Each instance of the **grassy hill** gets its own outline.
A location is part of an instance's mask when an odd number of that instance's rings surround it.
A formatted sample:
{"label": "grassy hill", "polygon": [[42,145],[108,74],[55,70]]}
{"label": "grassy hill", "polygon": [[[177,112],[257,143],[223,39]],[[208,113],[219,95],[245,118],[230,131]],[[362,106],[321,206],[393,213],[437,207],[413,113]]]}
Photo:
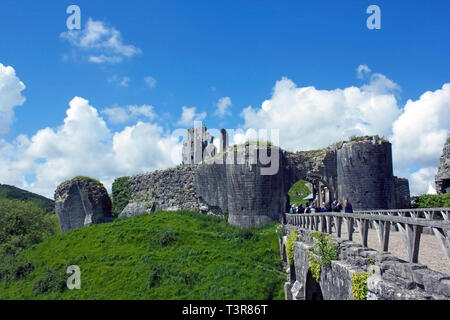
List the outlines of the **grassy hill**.
{"label": "grassy hill", "polygon": [[[21,252],[9,265],[9,274],[1,273],[4,262],[0,261],[0,299],[269,299],[284,299],[283,284],[286,280],[286,275],[281,266],[277,238],[275,232],[276,222],[257,229],[237,229],[222,219],[193,212],[167,212],[161,212],[116,220],[112,223],[95,225],[52,237]],[[68,265],[78,265],[81,270],[81,290],[70,290],[64,287],[67,276],[65,272]]]}
{"label": "grassy hill", "polygon": [[54,212],[54,201],[42,196],[13,186],[0,184],[0,199],[9,199],[20,200],[34,203],[39,207],[43,209],[45,213],[50,213]]}
{"label": "grassy hill", "polygon": [[311,193],[310,189],[306,185],[308,182],[304,180],[300,180],[294,184],[288,192],[290,200],[290,205],[295,204],[298,206],[301,202],[304,206],[308,201],[302,199]]}

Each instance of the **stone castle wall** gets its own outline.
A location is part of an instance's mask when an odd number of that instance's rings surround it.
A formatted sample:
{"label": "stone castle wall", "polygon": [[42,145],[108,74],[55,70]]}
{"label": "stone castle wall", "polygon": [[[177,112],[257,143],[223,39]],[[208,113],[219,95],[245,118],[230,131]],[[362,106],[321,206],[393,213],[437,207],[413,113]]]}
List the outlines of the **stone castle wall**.
{"label": "stone castle wall", "polygon": [[435,178],[436,190],[438,194],[450,193],[450,140],[448,140],[444,146],[440,160],[440,164],[438,168],[438,172]]}
{"label": "stone castle wall", "polygon": [[164,170],[160,170],[144,174],[136,175],[128,178],[131,190],[131,200],[121,213],[121,217],[126,216],[130,217],[138,214],[152,212],[161,210],[170,211],[185,209],[192,210],[199,210],[200,206],[197,200],[196,189],[194,185],[194,174],[196,170],[196,166],[178,166],[180,167]]}
{"label": "stone castle wall", "polygon": [[[367,300],[448,300],[450,296],[450,276],[430,269],[421,264],[404,261],[388,253],[362,247],[362,245],[353,242],[340,239],[331,239],[339,251],[339,260],[332,261],[330,268],[322,268],[320,280],[317,284],[309,271],[310,264],[307,254],[312,245],[311,231],[299,228],[295,229],[303,241],[294,242],[294,264],[291,274],[290,282],[285,284],[285,294],[287,300],[309,300],[321,298],[325,300],[354,300],[352,275],[365,272],[371,274],[367,281],[368,294]],[[281,245],[281,252],[285,246],[287,237],[285,236]],[[294,228],[290,227],[289,232]]]}
{"label": "stone castle wall", "polygon": [[342,147],[337,150],[337,170],[338,192],[340,198],[348,198],[354,209],[358,210],[373,209],[383,209],[392,208],[391,195],[395,193],[392,165],[392,159],[391,144],[377,139],[359,142],[358,141],[345,143]]}
{"label": "stone castle wall", "polygon": [[[199,165],[191,165],[129,177],[131,187],[132,199],[120,216],[132,216],[139,213],[163,210],[193,209],[208,213],[227,215],[229,223],[241,227],[255,226],[281,219],[281,214],[288,211],[289,204],[288,191],[297,180],[319,181],[328,187],[331,197],[348,197],[355,210],[409,208],[409,187],[406,179],[398,179],[392,175],[392,165],[391,144],[374,137],[368,137],[359,141],[347,142],[338,147],[329,148],[322,150],[292,153],[283,151],[277,147],[243,145],[230,147],[224,152],[204,160]],[[260,173],[273,163],[263,165],[260,160],[262,155],[267,152],[278,155],[271,160],[279,163],[275,174],[265,175]],[[252,156],[256,155],[255,161]]]}

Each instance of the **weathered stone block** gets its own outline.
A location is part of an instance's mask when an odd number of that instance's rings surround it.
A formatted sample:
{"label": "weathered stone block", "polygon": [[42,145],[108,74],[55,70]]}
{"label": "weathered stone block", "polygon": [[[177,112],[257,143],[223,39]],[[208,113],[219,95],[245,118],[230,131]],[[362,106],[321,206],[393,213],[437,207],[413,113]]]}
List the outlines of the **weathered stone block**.
{"label": "weathered stone block", "polygon": [[82,177],[78,177],[63,183],[55,190],[55,209],[58,216],[60,225],[62,232],[67,232],[71,230],[97,223],[109,222],[113,220],[111,209],[111,200],[106,189],[102,184],[95,180]]}
{"label": "weathered stone block", "polygon": [[285,300],[292,300],[293,297],[292,296],[291,287],[292,289],[292,284],[290,282],[286,282],[284,285]]}

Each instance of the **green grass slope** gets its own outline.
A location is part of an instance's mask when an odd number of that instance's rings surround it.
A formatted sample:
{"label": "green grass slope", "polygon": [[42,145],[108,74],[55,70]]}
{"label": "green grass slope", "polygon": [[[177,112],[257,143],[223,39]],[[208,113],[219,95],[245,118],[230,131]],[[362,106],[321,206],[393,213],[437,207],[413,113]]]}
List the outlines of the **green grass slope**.
{"label": "green grass slope", "polygon": [[[51,237],[43,242],[23,251],[17,258],[20,262],[9,278],[0,279],[0,299],[283,299],[283,284],[286,280],[280,261],[277,237],[275,233],[276,222],[256,229],[239,229],[232,226],[222,219],[193,212],[168,212],[161,212],[129,218],[119,219],[111,223],[91,226]],[[68,276],[65,272],[68,265],[78,265],[81,270],[81,290],[70,290],[65,287],[65,282]]]}
{"label": "green grass slope", "polygon": [[298,206],[301,202],[304,206],[308,201],[307,200],[303,200],[303,197],[304,198],[311,193],[310,189],[306,185],[308,182],[304,180],[300,180],[295,183],[288,192],[290,200],[290,205],[295,204]]}
{"label": "green grass slope", "polygon": [[0,184],[0,199],[20,200],[34,203],[39,207],[44,210],[45,213],[50,213],[54,212],[54,201],[42,196],[13,186]]}

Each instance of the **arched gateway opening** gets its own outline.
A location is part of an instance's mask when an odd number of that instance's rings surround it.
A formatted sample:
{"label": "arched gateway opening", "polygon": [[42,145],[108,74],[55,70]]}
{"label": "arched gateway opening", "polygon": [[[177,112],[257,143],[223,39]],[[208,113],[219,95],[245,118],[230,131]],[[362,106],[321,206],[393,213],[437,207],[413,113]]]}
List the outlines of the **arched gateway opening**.
{"label": "arched gateway opening", "polygon": [[313,278],[311,273],[309,269],[308,271],[305,284],[305,300],[324,300],[323,297],[321,288],[319,282],[318,284],[314,278]]}
{"label": "arched gateway opening", "polygon": [[[317,175],[307,175],[301,179],[292,184],[292,185],[288,192],[290,210],[293,207],[298,208],[301,204],[302,208],[313,203],[319,208],[324,204],[326,205],[331,203],[336,195],[332,188],[330,188],[328,184],[321,176]],[[299,212],[294,209],[295,212],[290,213],[302,213],[304,212]]]}

